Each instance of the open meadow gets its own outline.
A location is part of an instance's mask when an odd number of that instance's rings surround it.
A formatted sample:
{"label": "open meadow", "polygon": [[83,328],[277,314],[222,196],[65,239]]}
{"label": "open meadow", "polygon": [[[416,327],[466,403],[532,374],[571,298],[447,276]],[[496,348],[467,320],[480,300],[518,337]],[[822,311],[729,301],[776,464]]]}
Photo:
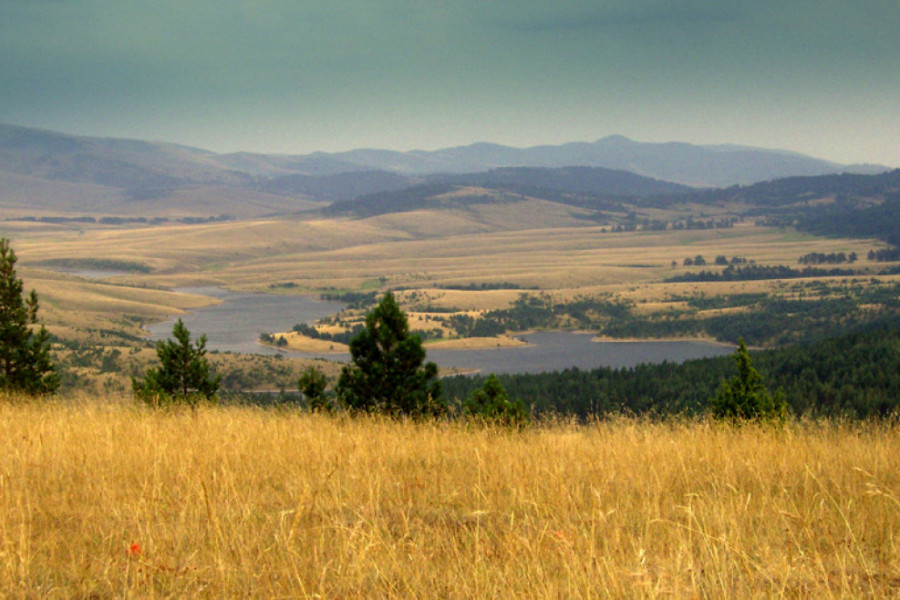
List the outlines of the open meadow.
{"label": "open meadow", "polygon": [[[36,231],[32,225],[7,232],[25,267],[60,259],[81,260],[113,259],[145,265],[153,272],[122,275],[115,282],[157,286],[220,285],[247,291],[270,291],[291,283],[299,293],[327,289],[428,288],[475,283],[505,283],[527,288],[575,290],[600,286],[656,282],[689,269],[681,267],[683,259],[703,255],[711,266],[716,255],[737,256],[763,264],[796,266],[799,257],[810,252],[856,252],[861,256],[884,243],[868,240],[830,239],[748,223],[725,229],[609,233],[609,228],[578,223],[559,226],[543,223],[536,217],[516,218],[516,209],[507,208],[508,223],[503,228],[468,215],[465,219],[448,211],[422,211],[364,219],[333,218],[323,219],[284,218],[191,225],[132,226],[113,228],[77,228],[72,225]],[[425,222],[431,225],[425,234],[420,230]]]}
{"label": "open meadow", "polygon": [[706,597],[895,597],[900,591],[900,437],[895,423],[790,422],[782,429],[751,426],[733,428],[704,421],[651,422],[622,419],[586,425],[547,423],[519,432],[439,421],[426,423],[310,415],[291,410],[225,407],[155,412],[115,398],[71,398],[37,404],[6,397],[0,405],[0,587],[8,597],[405,597],[485,598]]}

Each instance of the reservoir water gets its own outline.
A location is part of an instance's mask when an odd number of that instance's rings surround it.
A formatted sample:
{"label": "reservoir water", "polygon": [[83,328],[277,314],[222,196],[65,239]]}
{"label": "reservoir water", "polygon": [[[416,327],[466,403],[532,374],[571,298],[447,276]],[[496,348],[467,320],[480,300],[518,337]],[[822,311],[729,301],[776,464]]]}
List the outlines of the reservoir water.
{"label": "reservoir water", "polygon": [[[258,339],[261,332],[289,331],[296,323],[309,323],[340,311],[345,307],[341,303],[324,301],[308,296],[261,294],[229,291],[218,287],[177,288],[179,292],[210,296],[219,299],[220,303],[193,311],[180,317],[194,338],[203,334],[207,335],[207,349],[213,350],[272,355],[286,353],[281,350],[259,344]],[[147,326],[153,340],[170,338],[175,319]],[[302,353],[289,353],[299,355],[306,355]]]}
{"label": "reservoir water", "polygon": [[[443,367],[456,367],[488,373],[532,373],[561,370],[572,367],[591,369],[601,366],[616,367],[630,367],[642,363],[681,362],[685,360],[731,354],[734,348],[719,344],[691,341],[592,342],[593,335],[567,332],[538,332],[521,336],[532,345],[528,347],[458,350],[428,350],[428,359]],[[177,291],[211,296],[220,299],[221,303],[196,310],[181,317],[192,336],[207,335],[207,349],[213,350],[274,355],[278,354],[302,357],[320,357],[343,361],[350,360],[347,354],[323,355],[286,351],[258,344],[259,333],[290,330],[297,323],[309,323],[340,311],[344,305],[307,296],[256,294],[230,291],[214,287],[181,288]],[[157,340],[169,338],[176,319],[148,326],[152,339]]]}

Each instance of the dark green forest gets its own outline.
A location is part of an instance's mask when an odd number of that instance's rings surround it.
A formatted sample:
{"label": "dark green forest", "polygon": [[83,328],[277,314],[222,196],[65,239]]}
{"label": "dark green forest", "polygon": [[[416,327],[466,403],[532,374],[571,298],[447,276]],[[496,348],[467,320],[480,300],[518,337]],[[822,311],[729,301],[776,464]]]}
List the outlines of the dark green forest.
{"label": "dark green forest", "polygon": [[[748,216],[765,215],[767,224],[793,227],[817,235],[852,237],[874,237],[900,246],[900,168],[877,175],[857,175],[847,174],[812,177],[794,177],[742,187],[738,186],[705,192],[692,197],[698,202],[717,203],[743,201],[756,207],[746,212]],[[831,198],[833,202],[816,202],[824,198]]]}
{"label": "dark green forest", "polygon": [[[854,332],[817,342],[751,353],[753,364],[758,369],[770,391],[783,390],[792,413],[799,416],[868,418],[895,415],[900,408],[900,318],[895,317],[868,324]],[[537,415],[561,414],[582,417],[622,414],[662,417],[672,415],[696,415],[705,412],[720,383],[736,373],[731,357],[725,357],[643,366],[626,369],[597,368],[589,371],[575,368],[553,373],[500,375],[498,379],[511,399],[519,399]],[[453,402],[461,403],[485,383],[486,374],[473,377],[459,376],[443,379],[444,395]]]}

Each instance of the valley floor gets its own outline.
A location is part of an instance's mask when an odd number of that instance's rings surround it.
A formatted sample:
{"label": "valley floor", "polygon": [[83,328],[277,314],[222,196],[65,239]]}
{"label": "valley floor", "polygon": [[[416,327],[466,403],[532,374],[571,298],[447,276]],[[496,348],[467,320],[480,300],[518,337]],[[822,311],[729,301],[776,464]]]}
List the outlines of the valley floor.
{"label": "valley floor", "polygon": [[448,598],[741,597],[896,596],[900,591],[900,438],[895,423],[790,422],[784,429],[731,428],[702,421],[647,422],[622,419],[585,426],[552,422],[517,433],[442,422],[419,423],[313,416],[297,412],[231,407],[155,412],[119,399],[64,399],[36,405],[6,398],[0,404],[0,588],[14,597],[444,597]]}

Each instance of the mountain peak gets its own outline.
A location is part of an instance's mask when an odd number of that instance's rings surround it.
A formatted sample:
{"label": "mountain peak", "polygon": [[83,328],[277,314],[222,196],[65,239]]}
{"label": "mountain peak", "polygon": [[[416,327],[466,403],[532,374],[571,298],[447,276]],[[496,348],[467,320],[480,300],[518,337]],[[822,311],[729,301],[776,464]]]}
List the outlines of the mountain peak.
{"label": "mountain peak", "polygon": [[595,144],[619,145],[632,144],[636,143],[635,141],[623,135],[619,134],[613,134],[596,140]]}

